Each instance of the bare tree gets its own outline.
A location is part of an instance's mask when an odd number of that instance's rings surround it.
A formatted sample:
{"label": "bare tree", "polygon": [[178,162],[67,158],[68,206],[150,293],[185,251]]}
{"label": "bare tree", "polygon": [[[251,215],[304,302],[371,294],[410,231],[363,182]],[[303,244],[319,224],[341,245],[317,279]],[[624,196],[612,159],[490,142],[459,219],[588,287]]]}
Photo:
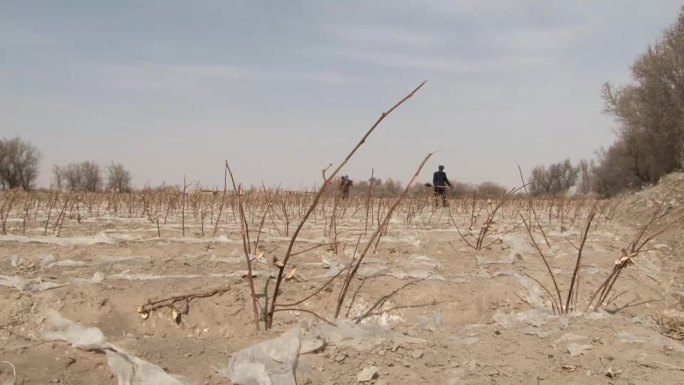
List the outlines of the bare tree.
{"label": "bare tree", "polygon": [[594,177],[594,170],[595,166],[593,160],[582,159],[579,162],[577,167],[579,172],[579,179],[577,183],[577,192],[580,194],[589,194],[592,190],[592,184]]}
{"label": "bare tree", "polygon": [[392,197],[399,196],[403,189],[402,182],[389,178],[383,182],[381,186],[378,186],[378,196],[385,197]]}
{"label": "bare tree", "polygon": [[549,174],[545,166],[537,166],[532,170],[532,174],[528,181],[530,188],[530,193],[533,195],[540,195],[549,194],[551,190],[551,183],[549,179]]}
{"label": "bare tree", "polygon": [[455,181],[451,181],[452,187],[450,190],[450,194],[455,198],[463,198],[471,196],[477,193],[477,187],[471,184],[463,182]]}
{"label": "bare tree", "polygon": [[53,165],[52,171],[53,175],[53,181],[51,187],[58,190],[61,190],[65,188],[66,182],[64,179],[65,175],[63,170],[60,166],[56,165]]}
{"label": "bare tree", "polygon": [[577,180],[579,172],[579,169],[572,166],[571,160],[567,159],[565,161],[553,164],[549,167],[549,171],[551,183],[551,194],[565,194],[570,188],[574,186]]}
{"label": "bare tree", "polygon": [[79,164],[73,163],[65,166],[61,166],[55,165],[53,168],[53,178],[54,184],[57,188],[75,191],[82,190],[83,184]]}
{"label": "bare tree", "polygon": [[509,191],[503,186],[494,182],[484,182],[477,185],[475,190],[478,197],[490,199],[495,199],[503,197]]}
{"label": "bare tree", "polygon": [[102,186],[102,178],[99,167],[95,162],[87,161],[81,163],[80,168],[83,176],[84,190],[93,192],[101,190]]}
{"label": "bare tree", "polygon": [[643,184],[643,180],[637,176],[638,172],[635,169],[634,156],[624,142],[618,140],[607,149],[601,149],[598,153],[599,158],[598,163],[594,170],[592,182],[592,191],[607,197],[613,196],[625,190],[633,189]]}
{"label": "bare tree", "polygon": [[53,167],[54,183],[57,188],[75,191],[99,191],[102,186],[102,178],[98,164],[91,161],[85,161],[80,163],[75,163],[69,164],[63,167],[57,166]]}
{"label": "bare tree", "polygon": [[606,194],[613,194],[621,189],[637,187],[641,185],[656,183],[664,174],[684,168],[684,13],[682,10],[676,23],[665,31],[662,38],[652,45],[632,65],[632,83],[622,87],[615,87],[608,83],[604,84],[603,93],[606,113],[613,115],[619,124],[616,143],[607,150],[602,152],[600,162],[597,169],[601,177],[597,180],[599,190]]}
{"label": "bare tree", "polygon": [[107,167],[107,190],[115,190],[121,192],[129,192],[131,189],[131,182],[132,178],[130,172],[120,163],[112,163]]}
{"label": "bare tree", "polygon": [[567,193],[568,190],[576,184],[579,173],[579,168],[573,167],[570,159],[550,165],[548,169],[543,166],[538,166],[533,169],[532,174],[529,180],[531,194],[536,195],[559,195]]}
{"label": "bare tree", "polygon": [[18,137],[10,139],[3,139],[0,143],[0,182],[3,189],[8,188],[22,188],[25,190],[29,190],[33,188],[38,175],[38,169],[41,155],[38,149],[30,143],[22,140]]}

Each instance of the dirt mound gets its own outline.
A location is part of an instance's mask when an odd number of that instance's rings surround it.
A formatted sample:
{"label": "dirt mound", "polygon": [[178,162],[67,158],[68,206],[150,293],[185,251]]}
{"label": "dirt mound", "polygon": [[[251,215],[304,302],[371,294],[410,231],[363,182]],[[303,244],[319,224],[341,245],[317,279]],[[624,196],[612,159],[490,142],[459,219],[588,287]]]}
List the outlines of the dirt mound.
{"label": "dirt mound", "polygon": [[649,221],[654,213],[660,209],[664,215],[657,222],[652,230],[659,226],[669,226],[668,230],[659,238],[669,243],[675,250],[675,254],[680,262],[684,257],[684,244],[682,244],[682,233],[684,233],[684,173],[670,173],[662,178],[657,185],[646,187],[638,192],[623,195],[615,199],[615,218],[626,224],[639,227]]}
{"label": "dirt mound", "polygon": [[622,196],[616,199],[621,200],[626,213],[637,214],[652,211],[660,205],[674,209],[684,207],[684,174],[683,172],[669,174],[662,178],[657,185],[646,187],[638,192]]}

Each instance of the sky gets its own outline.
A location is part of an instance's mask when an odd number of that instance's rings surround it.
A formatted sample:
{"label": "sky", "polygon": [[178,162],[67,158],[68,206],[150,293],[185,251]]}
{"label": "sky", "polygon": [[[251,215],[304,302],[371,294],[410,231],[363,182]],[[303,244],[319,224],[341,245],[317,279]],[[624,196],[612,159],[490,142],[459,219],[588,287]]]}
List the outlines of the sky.
{"label": "sky", "polygon": [[471,183],[494,181],[510,187],[519,184],[518,163],[526,174],[535,166],[571,159],[594,158],[597,150],[614,142],[615,121],[603,113],[602,83],[626,84],[630,78],[630,64],[676,20],[682,1],[605,0],[601,1],[462,0],[294,1],[66,0],[62,1],[0,0],[0,137],[19,137],[36,145],[43,155],[38,185],[49,187],[52,166],[92,160],[104,167],[118,161],[132,172],[134,185],[181,184],[184,178],[208,186],[223,186],[224,160],[229,162],[239,183],[305,189],[321,182],[321,168],[341,162],[378,116],[424,80],[428,83],[381,124],[342,171],[358,182],[371,176],[408,181],[426,154],[437,150],[418,179],[426,183],[440,163],[452,181]]}

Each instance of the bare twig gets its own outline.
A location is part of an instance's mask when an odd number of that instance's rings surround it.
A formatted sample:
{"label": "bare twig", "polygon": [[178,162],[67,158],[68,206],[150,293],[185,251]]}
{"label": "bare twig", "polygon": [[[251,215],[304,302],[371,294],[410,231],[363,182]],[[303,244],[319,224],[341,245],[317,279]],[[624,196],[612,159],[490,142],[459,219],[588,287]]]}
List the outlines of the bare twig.
{"label": "bare twig", "polygon": [[417,87],[387,111],[382,113],[378,120],[374,123],[361,139],[342,162],[337,167],[330,176],[326,178],[301,220],[292,236],[286,252],[278,272],[269,313],[267,314],[266,327],[268,328],[272,327],[273,315],[276,306],[279,289],[283,279],[285,268],[290,258],[295,241],[301,230],[311,214],[315,209],[319,201],[329,186],[332,180],[336,177],[339,172],[348,162],[360,147],[364,144],[366,140],[379,124],[396,109],[407,100],[413,96],[426,82],[423,82]]}
{"label": "bare twig", "polygon": [[257,298],[252,271],[250,251],[250,243],[249,241],[247,224],[241,198],[241,191],[240,187],[236,186],[232,172],[227,161],[226,161],[225,165],[230,175],[237,201],[240,218],[242,243],[248,272],[247,273],[247,277],[253,306],[255,327],[258,331],[260,329],[259,322],[259,315]]}
{"label": "bare twig", "polygon": [[188,303],[194,299],[199,298],[206,298],[229,291],[232,286],[228,285],[201,292],[196,292],[180,295],[173,296],[153,301],[150,301],[135,308],[139,314],[149,313],[157,309],[173,305],[175,303],[181,301]]}
{"label": "bare twig", "polygon": [[427,161],[434,153],[429,153],[421,163],[402,193],[392,205],[388,211],[384,218],[370,238],[365,248],[358,258],[355,262],[354,266],[346,278],[339,295],[335,313],[335,318],[338,317],[348,289],[351,280],[359,268],[367,252],[373,244],[373,242],[380,234],[389,223],[389,221],[395,209],[407,194],[410,188]]}
{"label": "bare twig", "polygon": [[558,301],[559,309],[560,314],[564,314],[563,303],[560,290],[552,270],[546,258],[537,243],[532,234],[530,227],[521,213],[521,219],[522,219],[530,239],[534,247],[537,251],[541,257],[553,282],[556,293],[558,297]]}
{"label": "bare twig", "polygon": [[573,295],[573,290],[576,284],[578,290],[579,284],[579,273],[582,255],[582,253],[592,221],[594,218],[594,212],[592,211],[588,217],[584,232],[583,232],[576,260],[575,268],[574,268],[570,286],[567,296],[566,300],[565,309],[568,310],[570,309],[570,305]]}

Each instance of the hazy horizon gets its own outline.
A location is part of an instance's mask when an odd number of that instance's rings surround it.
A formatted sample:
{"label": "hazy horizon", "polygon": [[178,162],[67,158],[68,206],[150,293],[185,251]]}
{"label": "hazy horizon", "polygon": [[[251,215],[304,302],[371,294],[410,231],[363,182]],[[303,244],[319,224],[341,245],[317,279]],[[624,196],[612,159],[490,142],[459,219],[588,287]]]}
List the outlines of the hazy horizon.
{"label": "hazy horizon", "polygon": [[425,79],[427,85],[383,122],[342,172],[357,181],[369,178],[372,167],[377,177],[408,181],[426,154],[439,149],[422,172],[419,182],[429,181],[438,164],[444,164],[450,180],[470,183],[493,181],[510,187],[519,183],[517,164],[528,174],[533,166],[571,159],[594,158],[595,151],[614,142],[615,122],[602,112],[601,85],[607,81],[622,85],[630,79],[630,64],[676,20],[682,3],[668,0],[655,3],[632,0],[594,3],[578,1],[458,1],[450,2],[406,0],[361,3],[304,1],[294,3],[239,1],[94,2],[81,0],[60,2],[4,1],[0,10],[0,137],[18,136],[38,147],[43,154],[38,187],[49,187],[52,166],[88,160],[98,162],[103,170],[114,160],[132,172],[134,185],[182,184],[184,175],[207,186],[223,185],[224,160],[228,160],[238,180],[246,186],[262,184],[302,189],[321,183],[321,168],[340,162],[377,117]]}

